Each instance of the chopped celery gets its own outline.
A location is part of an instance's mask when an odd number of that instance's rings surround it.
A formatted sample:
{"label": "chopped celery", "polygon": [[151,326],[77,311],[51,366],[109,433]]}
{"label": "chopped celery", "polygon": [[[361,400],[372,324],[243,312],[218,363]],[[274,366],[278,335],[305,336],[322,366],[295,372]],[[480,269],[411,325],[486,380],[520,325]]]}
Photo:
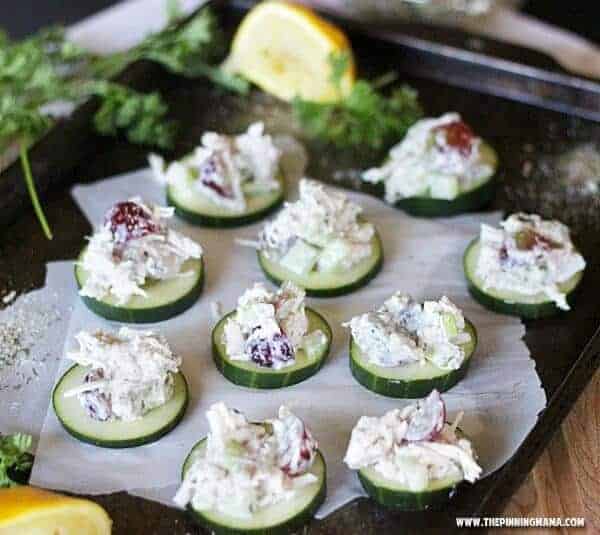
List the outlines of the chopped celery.
{"label": "chopped celery", "polygon": [[290,249],[283,257],[280,262],[281,266],[295,273],[302,275],[309,273],[314,268],[320,251],[299,238]]}
{"label": "chopped celery", "polygon": [[451,339],[457,336],[459,332],[456,321],[456,318],[451,314],[442,314],[441,318],[443,327],[449,339]]}
{"label": "chopped celery", "polygon": [[318,358],[322,353],[324,345],[327,344],[328,340],[324,333],[319,330],[317,330],[310,333],[305,336],[302,342],[302,347],[307,357],[311,360]]}
{"label": "chopped celery", "polygon": [[451,200],[456,198],[460,193],[460,188],[458,180],[456,176],[448,176],[440,175],[435,178],[436,179],[431,181],[430,192],[430,197],[437,199],[444,199]]}
{"label": "chopped celery", "polygon": [[352,253],[350,245],[346,240],[340,239],[335,239],[328,244],[323,250],[318,261],[318,270],[322,272],[333,272],[339,269],[342,265],[342,263],[350,257]]}

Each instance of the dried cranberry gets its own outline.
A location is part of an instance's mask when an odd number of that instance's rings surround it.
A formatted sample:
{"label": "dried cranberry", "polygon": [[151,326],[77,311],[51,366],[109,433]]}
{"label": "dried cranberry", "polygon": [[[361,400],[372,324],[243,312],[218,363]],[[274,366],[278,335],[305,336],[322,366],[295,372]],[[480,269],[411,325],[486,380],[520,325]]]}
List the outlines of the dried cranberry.
{"label": "dried cranberry", "polygon": [[307,435],[306,429],[305,431],[304,429],[303,436],[303,444],[300,450],[300,457],[305,460],[310,460],[311,456],[311,452],[309,448],[307,447],[307,443],[313,439]]}
{"label": "dried cranberry", "polygon": [[[303,427],[301,442],[296,456],[292,455],[292,458],[283,466],[281,468],[288,476],[293,477],[297,476],[305,472],[309,468],[311,460],[316,450],[316,444],[311,434]],[[287,455],[288,454],[293,450],[288,450]]]}
{"label": "dried cranberry", "polygon": [[276,361],[282,362],[286,362],[290,360],[294,357],[294,352],[292,344],[286,335],[282,333],[277,333],[271,338],[260,337],[259,330],[256,335],[249,338],[247,342],[246,350],[249,354],[252,361],[261,366],[266,367],[272,367]]}
{"label": "dried cranberry", "polygon": [[535,237],[537,245],[544,249],[559,249],[563,246],[561,244],[549,238],[535,232]]}
{"label": "dried cranberry", "polygon": [[[80,401],[88,416],[93,419],[101,421],[107,421],[112,415],[112,407],[110,398],[97,389],[84,392],[79,395]],[[84,378],[84,383],[92,383],[100,380],[104,378],[103,370],[91,370]]]}
{"label": "dried cranberry", "polygon": [[214,180],[215,175],[219,174],[223,174],[223,164],[216,156],[212,156],[205,161],[201,166],[199,172],[202,184],[211,189],[220,196],[228,198],[232,198],[232,192],[221,184]]}
{"label": "dried cranberry", "polygon": [[137,203],[132,201],[124,201],[116,204],[109,210],[105,217],[105,223],[109,228],[112,233],[116,243],[125,243],[130,240],[139,238],[159,231],[158,225],[153,221],[152,216],[144,207]]}
{"label": "dried cranberry", "polygon": [[207,187],[211,189],[216,192],[219,196],[229,198],[233,197],[232,196],[230,191],[226,191],[221,185],[211,180],[203,180],[202,183]]}
{"label": "dried cranberry", "polygon": [[470,127],[462,121],[455,121],[439,127],[440,130],[444,131],[447,145],[456,149],[460,152],[461,155],[468,157],[471,153],[474,134]]}
{"label": "dried cranberry", "polygon": [[536,246],[547,250],[561,248],[562,245],[532,230],[523,230],[516,233],[515,238],[516,245],[518,249],[528,251],[534,249]]}

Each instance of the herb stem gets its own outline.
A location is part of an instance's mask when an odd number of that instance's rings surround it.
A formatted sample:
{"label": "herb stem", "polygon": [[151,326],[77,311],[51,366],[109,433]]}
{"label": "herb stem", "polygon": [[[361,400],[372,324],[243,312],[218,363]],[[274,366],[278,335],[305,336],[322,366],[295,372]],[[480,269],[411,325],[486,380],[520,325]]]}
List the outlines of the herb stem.
{"label": "herb stem", "polygon": [[39,222],[46,237],[49,241],[53,239],[53,235],[39,200],[31,170],[28,153],[28,148],[26,142],[21,141],[19,149],[20,155],[20,159],[26,186],[35,212]]}
{"label": "herb stem", "polygon": [[380,76],[372,81],[372,86],[376,89],[380,89],[394,82],[398,79],[398,73],[394,71],[390,71]]}

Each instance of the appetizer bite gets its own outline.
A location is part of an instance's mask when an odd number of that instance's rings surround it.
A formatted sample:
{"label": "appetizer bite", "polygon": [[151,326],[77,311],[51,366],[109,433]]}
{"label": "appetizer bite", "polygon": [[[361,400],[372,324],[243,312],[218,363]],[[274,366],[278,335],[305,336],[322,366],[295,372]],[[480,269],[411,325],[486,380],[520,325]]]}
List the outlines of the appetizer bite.
{"label": "appetizer bite", "polygon": [[382,185],[381,192],[385,201],[414,215],[428,217],[445,216],[479,209],[492,199],[494,192],[494,177],[498,164],[496,152],[484,141],[476,135],[457,113],[448,113],[440,117],[420,120],[409,129],[403,140],[391,149],[388,158],[381,167],[367,170],[362,177],[365,182]]}
{"label": "appetizer bite", "polygon": [[173,209],[143,203],[139,197],[115,204],[106,214],[102,227],[95,231],[76,262],[75,275],[82,300],[95,313],[110,320],[135,323],[157,322],[170,318],[184,311],[195,303],[201,293],[203,281],[202,249],[200,245],[167,226],[166,219],[173,216]]}
{"label": "appetizer bite", "polygon": [[327,322],[319,313],[305,306],[305,291],[293,283],[287,280],[276,293],[268,291],[263,284],[257,283],[239,298],[237,308],[223,317],[215,327],[212,334],[213,356],[217,367],[226,378],[238,385],[255,388],[280,388],[298,383],[317,373],[328,355],[332,336],[331,329]]}
{"label": "appetizer bite", "polygon": [[385,301],[379,309],[353,318],[342,325],[351,329],[350,352],[350,368],[355,379],[368,389],[385,396],[399,398],[416,398],[425,396],[435,389],[442,391],[448,390],[465,376],[477,344],[476,328],[463,316],[463,312],[445,296],[438,301],[415,302],[411,297],[398,292]]}
{"label": "appetizer bite", "polygon": [[463,481],[474,482],[480,477],[482,470],[478,464],[471,443],[457,427],[462,414],[461,412],[452,425],[446,422],[446,410],[444,402],[437,391],[433,391],[427,398],[403,409],[394,409],[379,417],[361,417],[353,430],[344,461],[352,470],[358,470],[358,477],[366,493],[382,506],[404,510],[420,510],[444,504],[454,495],[456,487]]}
{"label": "appetizer bite", "polygon": [[182,471],[182,484],[173,500],[180,506],[187,508],[200,525],[219,535],[267,533],[281,535],[295,531],[308,523],[326,497],[326,466],[316,442],[303,422],[284,406],[280,407],[277,418],[250,424],[243,414],[220,403],[211,406],[207,413],[210,429],[207,436],[195,445],[185,461]]}
{"label": "appetizer bite", "polygon": [[368,283],[380,270],[383,260],[383,251],[379,236],[373,225],[361,219],[362,208],[348,199],[346,195],[329,189],[314,181],[302,179],[299,186],[299,201],[288,203],[275,219],[266,224],[259,237],[259,241],[249,243],[258,249],[258,259],[261,267],[268,278],[277,284],[290,280],[303,287],[309,296],[327,297],[346,294]]}
{"label": "appetizer bite", "polygon": [[167,166],[160,156],[153,154],[149,155],[149,162],[156,177],[167,186],[167,203],[175,208],[176,214],[191,223],[204,226],[225,227],[244,225],[260,219],[273,211],[282,204],[284,196],[284,178],[280,166],[281,153],[275,146],[270,135],[264,134],[264,123],[254,123],[245,133],[235,136],[228,136],[209,131],[202,136],[201,143],[192,154]]}
{"label": "appetizer bite", "polygon": [[67,357],[77,363],[62,376],[53,392],[53,406],[57,417],[67,432],[81,441],[107,448],[123,448],[143,445],[157,440],[173,429],[183,417],[188,403],[188,389],[186,381],[180,370],[181,358],[173,353],[164,337],[150,331],[137,331],[123,326],[117,333],[102,331],[89,332],[83,331],[76,336],[79,346],[79,350],[68,353]]}
{"label": "appetizer bite", "polygon": [[572,243],[568,226],[554,220],[544,220],[538,215],[518,213],[511,215],[500,224],[500,229],[482,223],[480,236],[469,245],[464,256],[464,268],[471,295],[484,306],[494,311],[533,319],[552,315],[561,310],[570,310],[569,302],[582,277],[586,263]]}

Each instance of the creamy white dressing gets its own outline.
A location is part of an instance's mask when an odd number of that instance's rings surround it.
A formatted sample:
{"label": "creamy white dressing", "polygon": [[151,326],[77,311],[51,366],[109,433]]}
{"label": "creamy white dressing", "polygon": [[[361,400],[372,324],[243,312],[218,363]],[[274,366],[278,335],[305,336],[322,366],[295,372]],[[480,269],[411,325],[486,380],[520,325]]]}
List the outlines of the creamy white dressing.
{"label": "creamy white dressing", "polygon": [[392,203],[405,198],[421,196],[450,200],[455,198],[461,193],[469,190],[493,174],[494,170],[489,162],[485,161],[481,151],[481,138],[473,136],[467,150],[462,150],[448,143],[444,128],[454,123],[463,122],[458,113],[447,113],[438,118],[427,118],[419,121],[409,129],[404,139],[391,149],[387,160],[381,167],[369,169],[363,175],[363,180],[372,183],[384,182],[386,202]]}
{"label": "creamy white dressing", "polygon": [[265,193],[278,190],[282,187],[277,177],[281,152],[274,144],[270,135],[264,133],[264,124],[260,122],[251,125],[245,133],[235,136],[228,136],[208,131],[202,136],[201,143],[192,154],[181,160],[166,165],[163,158],[155,154],[149,154],[149,164],[159,182],[191,187],[199,194],[215,204],[233,212],[243,212],[246,208],[247,195]]}
{"label": "creamy white dressing", "polygon": [[242,413],[229,408],[223,403],[216,403],[206,412],[210,427],[205,453],[197,457],[187,472],[181,486],[173,499],[181,508],[190,505],[198,511],[218,511],[234,517],[248,518],[261,509],[280,502],[293,499],[299,490],[316,482],[317,478],[309,472],[317,453],[317,444],[303,422],[284,406],[280,407],[278,417],[261,424],[250,423]]}
{"label": "creamy white dressing", "polygon": [[476,267],[476,274],[483,282],[483,290],[491,289],[518,293],[529,296],[543,294],[560,308],[566,310],[570,309],[565,294],[559,286],[584,269],[586,265],[585,261],[575,248],[571,240],[568,227],[558,221],[544,220],[539,215],[518,213],[510,216],[500,224],[500,229],[482,223],[480,237],[480,250]]}
{"label": "creamy white dressing", "polygon": [[164,404],[171,399],[174,389],[174,381],[173,374],[177,373],[181,364],[181,358],[173,353],[164,337],[151,331],[140,331],[122,327],[116,334],[100,330],[93,332],[82,331],[76,337],[80,349],[68,353],[67,357],[82,366],[91,368],[87,380],[79,387],[65,393],[66,396],[77,395],[82,405],[92,418],[103,420],[117,419],[127,421],[139,419],[149,411]]}
{"label": "creamy white dressing", "polygon": [[[453,479],[473,482],[480,477],[482,470],[476,461],[475,455],[469,440],[456,433],[455,426],[444,423],[445,409],[438,394],[435,390],[427,399],[404,408],[391,410],[381,417],[361,417],[353,430],[344,461],[352,469],[372,468],[384,478],[415,492],[424,491],[437,480]],[[415,424],[415,418],[440,420],[440,426],[435,420],[430,423],[431,433],[416,440],[411,439],[411,429]],[[422,411],[423,405],[438,402],[442,403],[443,410],[436,412]],[[427,422],[419,421],[417,425],[421,427]]]}
{"label": "creamy white dressing", "polygon": [[323,272],[344,271],[371,255],[373,248],[371,242],[375,232],[373,225],[360,220],[361,207],[350,201],[346,195],[332,190],[312,180],[302,179],[299,186],[299,201],[287,204],[275,219],[266,224],[259,237],[259,247],[271,259],[280,263],[289,270],[302,274],[315,270]]}
{"label": "creamy white dressing", "polygon": [[203,252],[200,245],[178,232],[167,227],[166,220],[173,216],[173,209],[152,205],[145,205],[138,197],[127,201],[140,207],[148,217],[148,221],[153,225],[154,231],[139,237],[133,237],[126,240],[118,233],[112,232],[109,220],[90,237],[86,251],[79,265],[87,272],[88,276],[79,293],[84,296],[100,299],[110,296],[114,297],[119,305],[124,305],[134,296],[146,297],[144,286],[149,280],[164,280],[182,276],[192,276],[192,272],[182,271],[182,266],[188,259],[200,259]]}
{"label": "creamy white dressing", "polygon": [[305,309],[305,291],[292,282],[286,280],[276,292],[269,291],[263,283],[256,283],[239,298],[235,314],[228,319],[224,327],[223,339],[228,355],[232,360],[251,361],[258,365],[275,369],[294,365],[296,353],[299,349],[313,349],[318,349],[327,343],[327,338],[321,330],[308,331],[309,323]]}
{"label": "creamy white dressing", "polygon": [[444,370],[451,370],[460,368],[466,356],[463,346],[471,340],[462,311],[445,296],[437,301],[414,302],[411,297],[398,292],[385,301],[379,309],[353,318],[342,325],[351,329],[353,339],[369,362],[381,367],[393,367],[416,363],[424,363],[429,362]]}

